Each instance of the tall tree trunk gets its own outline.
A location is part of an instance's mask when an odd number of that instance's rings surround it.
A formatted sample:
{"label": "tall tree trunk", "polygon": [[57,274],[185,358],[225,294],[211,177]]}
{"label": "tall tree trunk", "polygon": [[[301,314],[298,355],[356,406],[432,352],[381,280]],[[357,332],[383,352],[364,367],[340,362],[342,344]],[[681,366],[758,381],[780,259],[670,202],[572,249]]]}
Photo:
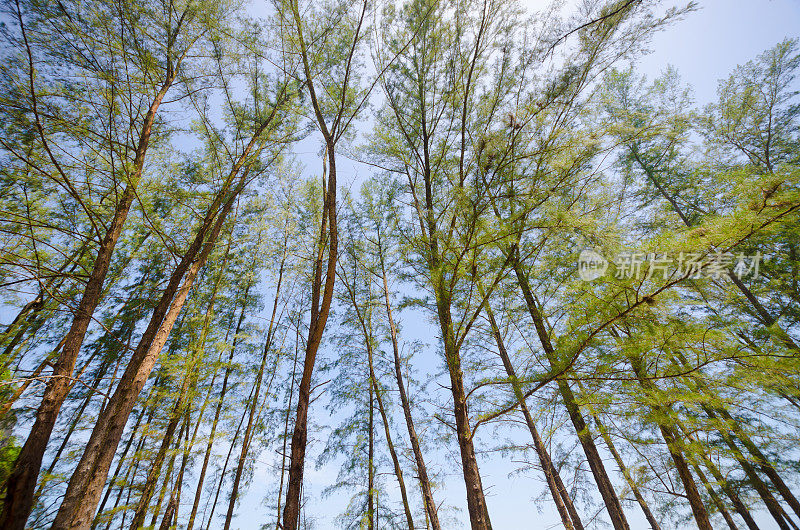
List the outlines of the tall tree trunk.
{"label": "tall tree trunk", "polygon": [[[751,484],[756,490],[762,499],[781,530],[789,530],[798,528],[774,496],[768,487],[758,475],[755,469],[751,463],[742,453],[731,434],[724,428],[720,428],[719,432],[726,444],[729,448],[733,457],[739,464],[745,472]],[[709,408],[704,406],[704,411],[713,419],[717,419],[714,411]]]}
{"label": "tall tree trunk", "polygon": [[[185,434],[185,442],[186,446],[184,449],[178,474],[174,483],[173,487],[165,513],[158,530],[169,530],[173,525],[173,521],[177,524],[184,473],[186,468],[197,431],[196,428],[193,434],[191,443],[189,439],[189,431],[188,426],[191,420],[191,415],[190,408],[187,408],[186,415],[186,422],[187,428]],[[198,427],[202,417],[202,411],[198,416]]]}
{"label": "tall tree trunk", "polygon": [[378,408],[384,427],[384,431],[388,448],[393,464],[394,472],[398,482],[405,514],[407,527],[411,530],[414,528],[413,517],[409,503],[402,470],[392,439],[388,416],[385,410],[382,398],[382,392],[378,383],[374,367],[374,342],[372,330],[372,312],[371,301],[367,301],[363,312],[356,295],[356,277],[354,273],[352,286],[346,280],[342,282],[348,293],[351,306],[356,313],[366,348],[369,372],[369,400],[370,404],[369,421],[369,463],[368,512],[371,526],[377,518],[377,509],[373,509],[374,471],[373,461],[374,413],[373,401],[377,401]]}
{"label": "tall tree trunk", "polygon": [[[140,411],[134,424],[127,442],[123,451],[118,460],[118,464],[112,477],[119,477],[127,456],[135,440],[139,440],[134,451],[134,455],[140,452],[146,437],[139,437],[138,433],[143,420],[147,414],[145,425],[147,425],[151,422],[155,414],[157,407],[157,400],[154,400],[149,407],[145,404]],[[108,485],[104,497],[97,510],[98,517],[93,520],[92,528],[97,527],[100,522],[99,517],[105,509],[105,506],[112,493],[116,480],[111,480]],[[128,478],[133,472],[135,475],[135,466],[133,464],[129,464],[126,469],[123,479],[119,488],[119,493],[114,508],[118,507],[122,491],[128,482]],[[153,388],[158,388],[161,380],[160,373],[154,383]],[[110,528],[111,522],[111,517],[106,528]]]}
{"label": "tall tree trunk", "polygon": [[[286,501],[283,512],[282,523],[284,530],[296,530],[300,513],[300,501],[308,432],[307,425],[312,379],[316,357],[328,317],[332,300],[338,249],[338,236],[336,216],[336,162],[332,140],[325,135],[328,141],[326,151],[329,168],[323,205],[318,254],[315,261],[312,288],[311,315],[302,374],[300,381],[295,422],[292,438]],[[327,266],[323,264],[326,236],[327,232],[328,252]],[[323,281],[323,267],[325,272]]]}
{"label": "tall tree trunk", "polygon": [[[615,530],[630,530],[621,505],[590,432],[572,391],[567,383],[560,378],[557,382],[558,389],[580,442]],[[516,277],[546,356],[553,370],[559,365],[559,360],[551,342],[541,314],[532,292],[526,275],[523,270],[516,250],[510,250],[514,253],[511,259]]]}
{"label": "tall tree trunk", "polygon": [[473,436],[470,424],[466,393],[464,388],[460,354],[456,347],[450,310],[450,301],[439,284],[436,293],[439,322],[444,341],[444,347],[453,400],[453,410],[455,418],[457,437],[461,457],[462,469],[467,492],[467,504],[472,530],[491,530],[491,524],[484,494],[473,443]]}
{"label": "tall tree trunk", "polygon": [[[165,498],[169,486],[172,482],[172,477],[178,452],[181,446],[181,438],[188,434],[188,416],[181,416],[181,426],[171,454],[170,455],[165,473],[153,511],[150,523],[147,527],[151,528],[155,528],[160,515],[162,505]],[[131,526],[131,530],[139,530],[143,526],[137,525],[135,521]],[[148,478],[150,477],[150,473],[148,473]]]}
{"label": "tall tree trunk", "polygon": [[187,364],[179,394],[172,408],[162,440],[155,458],[150,464],[150,469],[131,524],[133,530],[138,530],[143,525],[151,499],[157,485],[163,463],[179,423],[185,416],[185,408],[187,396],[191,393],[194,367],[191,359]]}
{"label": "tall tree trunk", "polygon": [[[714,478],[731,501],[736,511],[743,519],[750,530],[760,530],[758,525],[755,522],[750,512],[730,485],[729,481],[724,477],[718,468],[704,451],[701,448],[700,456],[705,466],[711,473]],[[682,423],[678,421],[678,425],[681,431],[688,441],[697,442],[692,435]]]}
{"label": "tall tree trunk", "polygon": [[652,530],[661,530],[660,526],[649,507],[629,470],[615,446],[608,431],[600,421],[598,417],[594,416],[594,422],[598,429],[607,447],[614,458],[633,494],[644,514],[646,519],[650,525]]}
{"label": "tall tree trunk", "polygon": [[[692,510],[693,515],[698,526],[702,530],[712,530],[707,510],[703,503],[695,482],[683,453],[683,444],[672,420],[674,414],[670,407],[655,404],[651,406],[656,413],[655,423],[658,425],[685,490],[686,496]],[[660,391],[653,382],[646,375],[640,358],[629,356],[629,362],[640,385],[645,392],[654,395]]]}
{"label": "tall tree trunk", "polygon": [[420,483],[427,520],[432,530],[440,530],[437,507],[433,497],[432,490],[420,444],[415,428],[410,404],[408,399],[402,374],[402,367],[397,329],[393,316],[383,250],[379,242],[379,253],[385,305],[390,331],[393,355],[395,376],[399,395],[411,447],[414,455],[418,479]]}
{"label": "tall tree trunk", "polygon": [[[69,483],[66,494],[54,522],[53,529],[88,528],[90,524],[106,479],[109,468],[129,415],[139,394],[156,362],[187,297],[197,275],[212,250],[226,218],[236,198],[246,183],[246,170],[235,190],[229,191],[230,182],[241,167],[244,160],[244,154],[235,166],[225,184],[212,203],[192,243],[173,273],[156,307],[149,323],[108,405],[100,415],[81,459]],[[226,192],[230,195],[223,201]]]}
{"label": "tall tree trunk", "polygon": [[374,370],[371,366],[372,378],[372,382],[374,389],[377,406],[384,426],[384,433],[387,441],[387,445],[392,461],[395,475],[397,479],[406,518],[406,522],[408,530],[414,530],[414,526],[413,517],[408,497],[402,469],[391,435],[391,431],[388,417],[381,396],[382,393],[374,376]]}
{"label": "tall tree trunk", "polygon": [[724,421],[726,426],[730,428],[745,447],[751,455],[761,470],[770,480],[773,484],[775,488],[784,500],[792,509],[799,518],[800,516],[800,503],[790,490],[769,460],[741,427],[741,426],[730,414],[726,409],[720,408],[718,412]]}
{"label": "tall tree trunk", "polygon": [[367,518],[368,516],[367,526],[368,530],[374,530],[375,526],[375,476],[374,453],[374,381],[371,375],[369,376],[368,395],[369,404],[368,423],[368,473],[367,496]]}
{"label": "tall tree trunk", "polygon": [[[783,489],[776,483],[776,490],[794,500],[794,497],[783,482],[778,474],[738,424],[724,408],[719,406],[713,407],[706,404],[701,404],[702,409],[712,420],[723,423],[717,426],[718,431],[734,457],[744,470],[751,483],[767,506],[768,510],[776,521],[781,529],[799,528],[784,510],[767,486],[758,475],[751,462],[744,456],[735,440],[734,435],[742,442],[754,457],[756,463],[769,478],[783,485]],[[701,379],[695,377],[691,377],[687,380],[691,389],[708,396],[712,395]],[[676,352],[673,361],[679,366],[684,368],[688,367],[688,362],[681,352]]]}
{"label": "tall tree trunk", "polygon": [[297,366],[299,354],[300,332],[300,323],[298,320],[296,328],[295,347],[291,375],[290,386],[288,390],[288,402],[284,419],[283,440],[281,453],[281,471],[277,501],[276,530],[281,530],[281,504],[283,496],[283,489],[285,477],[287,469],[286,463],[287,455],[287,444],[289,437],[289,421],[292,408],[292,400],[294,393],[294,389],[296,382]]}
{"label": "tall tree trunk", "polygon": [[[86,408],[94,397],[95,391],[90,390],[87,394],[82,403],[74,415],[74,419],[71,423],[47,470],[47,474],[51,475],[62,453],[67,446]],[[90,389],[96,389],[104,379],[111,364],[111,359],[105,358],[101,363],[97,370],[93,381],[89,386]],[[122,326],[119,339],[113,338],[128,347],[136,327],[136,322],[125,321]],[[78,371],[79,378],[100,353],[100,348],[96,348]],[[138,293],[134,288],[123,304],[123,306],[129,304]],[[113,378],[111,378],[106,392],[110,392],[113,382]],[[36,494],[35,498],[39,498],[43,484],[42,484]],[[117,359],[117,366],[121,361],[123,356],[119,355]],[[102,409],[105,404],[104,400],[100,407]],[[137,286],[140,287],[144,280]],[[108,357],[108,352],[103,356]]]}
{"label": "tall tree trunk", "polygon": [[[237,342],[245,315],[248,299],[246,293],[242,304],[242,308],[235,328],[233,341],[226,365],[222,385],[217,403],[201,468],[192,507],[187,524],[187,530],[192,530],[199,507],[206,474],[216,436],[216,432],[224,401],[228,388],[228,383],[233,364],[233,360],[236,350]],[[209,392],[213,390],[213,382]],[[227,331],[230,332],[230,326]]]}
{"label": "tall tree trunk", "polygon": [[120,236],[136,193],[135,189],[140,179],[156,115],[163,99],[175,78],[175,73],[170,71],[164,83],[158,91],[145,116],[136,150],[133,168],[121,197],[115,208],[112,220],[98,250],[88,281],[68,332],[60,355],[53,368],[53,373],[47,384],[32,427],[22,448],[6,483],[6,492],[0,517],[0,526],[9,530],[24,530],[25,524],[33,506],[33,496],[44,453],[61,407],[71,387],[71,379],[76,361],[87,330],[100,299],[114,249]]}
{"label": "tall tree trunk", "polygon": [[491,524],[473,444],[473,434],[471,428],[461,365],[461,359],[454,331],[451,308],[451,295],[444,277],[439,246],[439,235],[434,208],[434,194],[428,150],[429,139],[423,121],[423,147],[425,151],[423,166],[424,194],[424,218],[420,219],[420,224],[426,231],[427,240],[426,257],[428,271],[436,303],[437,318],[442,336],[446,364],[450,381],[450,388],[453,399],[453,410],[464,479],[466,488],[467,505],[472,530],[491,530]]}
{"label": "tall tree trunk", "polygon": [[705,488],[712,501],[727,524],[730,530],[738,530],[738,527],[733,520],[724,503],[705,475],[700,467],[696,463],[692,462],[692,467]]}
{"label": "tall tree trunk", "polygon": [[[534,447],[538,457],[549,488],[564,526],[567,530],[583,530],[582,522],[567,491],[562,482],[558,470],[554,467],[548,451],[537,429],[533,418],[526,404],[526,399],[512,363],[507,351],[499,328],[490,305],[486,303],[485,309],[498,350],[499,354],[512,387],[515,397],[519,404],[534,443]],[[480,296],[486,296],[479,283]]]}
{"label": "tall tree trunk", "polygon": [[[62,453],[66,449],[73,434],[77,428],[84,412],[94,396],[94,391],[89,390],[77,410],[76,410],[64,436],[46,471],[47,475],[52,474],[61,457]],[[110,362],[104,361],[99,368],[90,388],[97,388],[104,377],[109,366]],[[35,494],[35,499],[39,499],[46,484],[41,484]]]}
{"label": "tall tree trunk", "polygon": [[[207,522],[203,527],[204,528],[210,526],[213,519],[214,513],[218,505],[219,498],[223,485],[226,471],[231,457],[243,425],[246,416],[242,415],[232,438],[231,443],[222,468],[220,472],[220,476],[218,481],[214,499],[211,505],[212,509]],[[248,397],[248,400],[252,398],[252,390]],[[205,512],[203,517],[205,518]]]}
{"label": "tall tree trunk", "polygon": [[[346,112],[344,97],[338,105],[335,118],[329,128],[322,104],[318,98],[304,31],[304,26],[297,0],[289,0],[290,8],[296,34],[305,80],[305,84],[313,109],[318,128],[324,140],[325,152],[323,159],[323,184],[324,190],[318,252],[314,265],[311,298],[311,313],[302,374],[299,386],[297,409],[291,444],[291,454],[285,506],[283,511],[282,524],[284,530],[296,530],[299,521],[301,496],[307,440],[307,423],[312,379],[316,357],[322,338],[332,302],[338,255],[337,192],[336,143],[352,120],[342,120]],[[352,61],[359,40],[368,2],[364,0],[359,21],[353,35],[341,88],[343,94],[348,92]],[[323,264],[327,233],[327,264]],[[324,167],[326,158],[328,168]]]}
{"label": "tall tree trunk", "polygon": [[[233,517],[240,482],[248,454],[257,413],[262,381],[268,356],[272,349],[277,320],[277,313],[283,282],[284,269],[288,252],[288,241],[285,240],[283,253],[280,265],[271,317],[264,346],[260,365],[253,388],[248,414],[248,418],[233,484],[224,525],[224,530],[229,530],[231,521]],[[277,370],[277,360],[272,372],[273,376]],[[267,391],[267,396],[269,391],[269,385]]]}

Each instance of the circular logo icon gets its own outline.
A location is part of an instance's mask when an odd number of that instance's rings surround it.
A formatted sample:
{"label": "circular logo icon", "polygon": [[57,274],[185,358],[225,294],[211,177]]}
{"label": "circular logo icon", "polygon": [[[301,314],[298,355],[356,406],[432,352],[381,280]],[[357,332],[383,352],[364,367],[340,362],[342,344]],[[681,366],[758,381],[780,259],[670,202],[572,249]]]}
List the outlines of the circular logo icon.
{"label": "circular logo icon", "polygon": [[580,252],[577,264],[579,277],[585,281],[591,281],[604,275],[608,267],[608,261],[602,255],[591,249],[585,249]]}

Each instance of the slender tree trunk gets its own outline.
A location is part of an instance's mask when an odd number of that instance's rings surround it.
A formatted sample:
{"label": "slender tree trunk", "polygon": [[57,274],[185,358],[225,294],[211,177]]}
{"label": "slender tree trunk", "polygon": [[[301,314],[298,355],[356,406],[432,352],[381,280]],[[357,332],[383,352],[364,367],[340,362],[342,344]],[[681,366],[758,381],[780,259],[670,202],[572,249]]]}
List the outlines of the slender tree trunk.
{"label": "slender tree trunk", "polygon": [[374,530],[375,526],[375,505],[374,501],[375,483],[374,450],[374,381],[371,374],[369,378],[368,393],[369,406],[368,421],[368,474],[367,497],[367,513],[368,519],[367,526],[368,530]]}
{"label": "slender tree trunk", "polygon": [[402,367],[397,330],[393,316],[383,250],[379,243],[379,253],[385,305],[390,331],[393,355],[395,376],[410,443],[415,460],[416,467],[426,513],[426,522],[430,524],[431,530],[440,530],[437,507],[433,497],[432,490],[420,444],[415,428],[410,404],[408,399],[402,374]]}
{"label": "slender tree trunk", "polygon": [[[203,528],[210,526],[219,500],[219,496],[222,490],[226,471],[235,446],[244,423],[245,416],[243,414],[232,439],[225,461],[221,470],[216,490],[214,499],[212,503],[212,509],[207,522]],[[252,390],[251,393],[248,397],[248,400],[252,398]]]}
{"label": "slender tree trunk", "polygon": [[374,367],[374,353],[372,329],[372,311],[371,302],[367,300],[364,312],[356,297],[356,276],[354,275],[353,284],[348,284],[346,280],[342,282],[347,290],[352,308],[356,313],[361,329],[367,353],[370,386],[369,393],[370,406],[369,419],[369,481],[368,513],[370,517],[370,526],[377,517],[377,509],[374,510],[375,517],[373,517],[374,465],[373,467],[374,407],[373,402],[376,400],[384,427],[384,431],[395,474],[399,486],[408,528],[413,530],[414,526],[412,513],[409,503],[402,470],[392,439],[388,416],[385,410],[380,389]]}
{"label": "slender tree trunk", "polygon": [[[558,389],[577,434],[615,530],[630,530],[618,497],[614,489],[588,427],[576,401],[573,392],[565,381],[559,379],[557,383]],[[528,279],[523,270],[517,252],[513,250],[514,254],[511,259],[518,282],[544,351],[552,368],[556,368],[558,364],[558,359],[545,326],[544,321],[529,285]]]}
{"label": "slender tree trunk", "polygon": [[[172,477],[178,452],[181,446],[181,438],[188,434],[189,416],[181,416],[181,427],[174,445],[172,453],[169,458],[163,481],[153,511],[150,523],[148,528],[155,528],[157,522],[160,514],[163,502],[166,496],[167,490],[172,481]],[[134,522],[131,526],[131,530],[137,530],[142,527]],[[148,472],[148,479],[150,474]]]}
{"label": "slender tree trunk", "polygon": [[[534,446],[549,488],[564,526],[567,530],[583,530],[583,524],[565,487],[557,470],[554,466],[526,403],[526,399],[512,363],[507,351],[499,328],[490,305],[487,303],[485,307],[490,326],[498,348],[498,352],[510,381],[515,397],[519,404],[525,420],[534,442]],[[486,296],[479,284],[479,291],[482,297]]]}
{"label": "slender tree trunk", "polygon": [[[92,528],[98,527],[99,521],[99,516],[103,513],[105,506],[113,491],[115,482],[120,475],[128,453],[133,445],[134,440],[138,440],[134,454],[138,454],[142,447],[146,437],[138,437],[139,429],[147,412],[147,418],[144,425],[149,424],[152,420],[157,408],[155,400],[150,407],[143,406],[138,415],[124,449],[118,460],[118,464],[112,476],[116,479],[110,481],[106,489],[106,493],[97,511],[97,517],[93,520]],[[134,464],[129,464],[126,469],[125,474],[119,488],[119,493],[114,508],[118,506],[121,494],[131,472],[135,473]],[[161,379],[159,374],[153,386],[153,388],[158,388]],[[111,520],[110,518],[106,528],[110,528]]]}
{"label": "slender tree trunk", "polygon": [[281,530],[281,503],[283,496],[283,491],[284,481],[287,469],[286,463],[287,453],[287,442],[289,438],[289,421],[292,408],[292,401],[296,379],[297,365],[299,354],[299,344],[300,340],[299,325],[299,321],[295,341],[295,349],[291,374],[290,386],[288,392],[288,402],[284,419],[283,441],[281,453],[281,476],[280,476],[277,506],[276,530]]}
{"label": "slender tree trunk", "polygon": [[[752,464],[743,454],[733,438],[726,429],[722,428],[718,430],[724,441],[731,451],[734,458],[739,464],[745,472],[750,482],[756,490],[766,505],[768,510],[775,520],[779,527],[783,530],[798,529],[795,524],[784,510],[767,486],[758,475]],[[709,407],[703,407],[711,419],[717,419],[714,413]]]}
{"label": "slender tree trunk", "polygon": [[767,458],[754,442],[744,431],[741,426],[730,414],[726,409],[720,408],[718,412],[725,422],[726,426],[732,429],[735,435],[742,443],[751,455],[761,470],[771,481],[778,492],[784,500],[792,509],[799,518],[800,516],[800,503],[788,487]]}
{"label": "slender tree trunk", "polygon": [[[695,482],[683,453],[683,444],[672,420],[666,418],[672,418],[674,414],[668,406],[651,405],[657,416],[656,423],[659,427],[677,471],[682,482],[696,522],[701,530],[712,530],[707,510],[703,503]],[[654,395],[659,390],[653,382],[645,376],[641,358],[628,357],[634,373],[644,391]]]}
{"label": "slender tree trunk", "polygon": [[419,220],[427,232],[427,243],[426,256],[428,271],[431,277],[431,286],[435,297],[438,322],[441,330],[446,364],[448,369],[458,443],[460,451],[462,470],[466,488],[467,504],[472,530],[491,530],[491,524],[473,444],[473,434],[470,425],[466,394],[464,387],[460,353],[458,349],[452,320],[451,305],[452,300],[443,274],[439,244],[439,234],[433,206],[434,202],[432,176],[427,151],[429,138],[425,137],[422,142],[425,152],[423,175],[425,190],[425,206],[424,219]]}
{"label": "slender tree trunk", "polygon": [[[284,508],[282,522],[284,530],[296,530],[300,513],[300,504],[307,439],[307,423],[312,379],[316,357],[327,320],[332,300],[338,249],[338,236],[336,220],[336,172],[334,146],[329,140],[326,148],[329,168],[319,240],[319,249],[314,268],[314,277],[312,288],[311,318],[305,352],[302,375],[300,380],[297,409],[292,439],[286,502]],[[324,245],[327,223],[331,225],[328,231],[328,256],[323,285],[323,273]]]}
{"label": "slender tree trunk", "polygon": [[711,484],[702,470],[696,463],[692,462],[692,468],[694,469],[695,473],[703,484],[707,492],[710,497],[730,529],[731,530],[738,530],[738,528],[722,500]]}
{"label": "slender tree trunk", "polygon": [[[290,0],[290,7],[305,77],[305,84],[325,146],[324,166],[327,157],[328,168],[323,167],[323,182],[324,190],[321,225],[319,235],[319,247],[314,266],[311,299],[311,313],[302,374],[300,381],[296,416],[291,445],[291,454],[286,499],[282,520],[283,530],[296,530],[299,520],[307,437],[307,424],[312,378],[316,357],[322,338],[332,302],[338,253],[336,142],[351,120],[341,121],[346,111],[343,100],[329,129],[322,105],[318,99],[304,32],[304,27],[297,0]],[[364,0],[359,22],[355,30],[342,85],[342,94],[347,92],[351,61],[359,39],[361,29],[368,3]],[[327,264],[323,264],[326,234],[328,251]]]}
{"label": "slender tree trunk", "polygon": [[392,439],[388,416],[383,403],[380,390],[374,377],[374,370],[370,370],[373,372],[373,383],[376,401],[378,408],[384,427],[384,432],[387,441],[387,445],[393,464],[395,475],[397,479],[406,518],[406,522],[408,530],[414,530],[413,517],[408,497],[401,465]]}
{"label": "slender tree trunk", "polygon": [[[185,434],[185,442],[186,446],[183,452],[180,468],[171,493],[167,508],[158,530],[169,530],[173,525],[173,521],[177,524],[183,481],[184,474],[197,430],[193,433],[191,444],[189,440],[189,431],[188,426],[191,420],[190,408],[187,408],[186,415],[186,422],[187,428]],[[198,426],[202,416],[202,411],[198,417]]]}
{"label": "slender tree trunk", "polygon": [[[719,422],[722,415],[722,426],[717,426],[718,431],[734,457],[746,473],[751,483],[767,506],[768,510],[776,521],[781,529],[799,528],[784,510],[767,486],[758,475],[750,461],[744,456],[735,440],[734,435],[742,442],[755,458],[757,464],[769,478],[775,477],[784,488],[777,487],[779,493],[794,497],[772,467],[766,460],[759,460],[763,455],[727,411],[721,407],[711,407],[703,403],[700,408],[713,420]],[[708,395],[711,395],[708,389],[700,379],[695,376],[688,379],[692,390]],[[674,359],[675,363],[684,368],[688,366],[688,360],[678,351]],[[745,443],[743,438],[750,442]],[[771,470],[771,474],[766,471]]]}
{"label": "slender tree trunk", "polygon": [[[224,525],[224,530],[229,530],[231,521],[233,517],[240,482],[248,454],[260,396],[261,386],[268,356],[272,349],[278,308],[283,281],[284,269],[288,252],[287,241],[284,241],[284,250],[279,270],[278,278],[270,322],[259,368],[254,386],[253,394],[249,407],[247,424],[245,430],[242,446],[238,461]],[[273,370],[273,375],[277,369],[276,365]]]}
{"label": "slender tree trunk", "polygon": [[226,365],[219,397],[216,407],[206,448],[199,476],[191,512],[187,524],[187,530],[192,530],[199,507],[205,478],[213,446],[215,441],[217,428],[228,387],[228,383],[241,326],[243,322],[245,314],[248,299],[247,295],[250,285],[245,294],[240,315],[234,333],[233,342]]}
{"label": "slender tree trunk", "polygon": [[[760,530],[749,511],[736,493],[717,467],[708,456],[705,451],[701,451],[700,455],[706,468],[710,471],[715,480],[720,486],[731,501],[736,511],[743,519],[750,530]],[[688,441],[695,441],[693,437],[683,424],[679,420],[678,425],[681,431]]]}
{"label": "slender tree trunk", "polygon": [[71,387],[71,378],[81,345],[100,299],[113,252],[121,233],[135,195],[135,189],[140,179],[154,121],[159,107],[174,79],[174,73],[170,72],[147,111],[139,138],[132,170],[124,191],[117,205],[111,222],[98,250],[91,272],[60,355],[53,368],[53,376],[49,379],[33,425],[14,465],[6,484],[6,491],[0,521],[0,526],[8,530],[24,530],[25,524],[33,506],[33,496],[44,453],[61,407]]}
{"label": "slender tree trunk", "polygon": [[450,381],[457,436],[461,457],[462,469],[467,491],[467,503],[471,526],[473,530],[488,530],[492,528],[486,503],[474,448],[462,372],[460,354],[456,349],[450,310],[450,302],[441,289],[437,289],[437,307],[440,325],[444,340],[444,347]]}
{"label": "slender tree trunk", "polygon": [[629,470],[615,446],[610,435],[604,425],[600,422],[598,417],[594,416],[593,418],[598,430],[626,480],[636,500],[643,512],[647,521],[653,530],[661,530],[660,526],[649,507],[646,501]]}
{"label": "slender tree trunk", "polygon": [[149,504],[156,487],[163,463],[179,422],[185,417],[184,410],[187,396],[191,391],[190,387],[193,377],[191,373],[194,369],[190,360],[187,365],[181,388],[170,413],[168,422],[158,451],[155,458],[151,463],[147,478],[136,509],[132,523],[132,528],[136,530],[143,526]]}

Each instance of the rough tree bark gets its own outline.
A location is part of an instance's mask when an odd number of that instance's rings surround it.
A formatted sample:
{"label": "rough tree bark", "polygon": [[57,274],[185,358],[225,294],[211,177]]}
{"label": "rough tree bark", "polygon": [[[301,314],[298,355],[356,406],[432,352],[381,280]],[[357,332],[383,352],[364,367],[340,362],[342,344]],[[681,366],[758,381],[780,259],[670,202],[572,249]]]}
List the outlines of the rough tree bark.
{"label": "rough tree bark", "polygon": [[236,198],[246,184],[248,171],[244,171],[236,187],[229,189],[233,179],[242,168],[246,157],[255,142],[251,142],[232,170],[227,182],[213,200],[189,248],[174,271],[156,306],[150,321],[139,342],[111,400],[99,416],[83,455],[70,480],[65,497],[54,520],[53,529],[88,528],[90,524],[106,479],[113,456],[133,406],[159,356],[162,349],[190,291],[196,277],[211,251]]}
{"label": "rough tree bark", "polygon": [[[53,372],[48,381],[33,424],[6,483],[6,493],[0,518],[0,526],[9,530],[24,530],[25,524],[33,506],[34,492],[43,457],[60,409],[70,390],[75,363],[93,315],[99,303],[115,246],[120,236],[136,193],[135,189],[140,179],[156,116],[162,101],[175,79],[175,72],[170,70],[148,109],[143,121],[136,149],[131,173],[127,177],[126,186],[117,204],[111,221],[98,249],[93,266],[60,354],[53,367]],[[31,79],[34,74],[31,57]],[[22,26],[21,13],[19,21]]]}

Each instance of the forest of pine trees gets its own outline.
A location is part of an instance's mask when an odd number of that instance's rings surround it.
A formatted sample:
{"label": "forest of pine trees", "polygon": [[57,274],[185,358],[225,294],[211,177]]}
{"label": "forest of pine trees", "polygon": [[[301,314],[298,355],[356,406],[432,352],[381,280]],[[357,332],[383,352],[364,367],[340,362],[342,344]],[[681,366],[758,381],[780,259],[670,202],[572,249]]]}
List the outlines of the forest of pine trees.
{"label": "forest of pine trees", "polygon": [[494,528],[600,528],[799,530],[800,518],[800,43],[789,35],[719,79],[715,101],[701,106],[675,67],[646,78],[638,66],[655,35],[673,30],[702,5],[651,0],[553,0],[531,10],[513,0],[3,0],[0,14],[0,528],[5,529],[492,529],[505,491],[518,490],[514,527],[495,522]]}

